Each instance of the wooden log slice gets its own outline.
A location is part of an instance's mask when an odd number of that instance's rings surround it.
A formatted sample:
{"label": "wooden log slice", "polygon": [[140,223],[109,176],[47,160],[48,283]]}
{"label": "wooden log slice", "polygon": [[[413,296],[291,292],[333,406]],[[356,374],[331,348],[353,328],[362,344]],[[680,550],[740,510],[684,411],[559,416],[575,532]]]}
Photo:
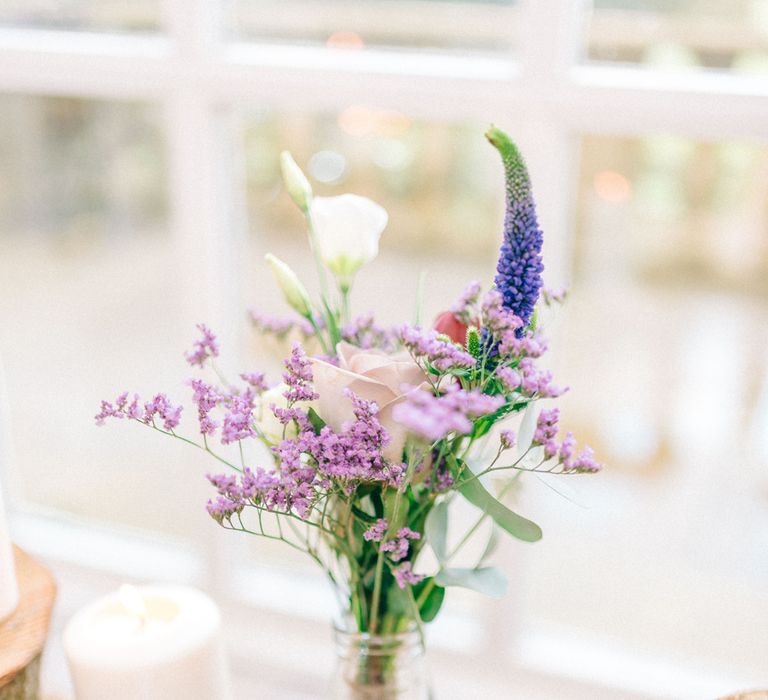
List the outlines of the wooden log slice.
{"label": "wooden log slice", "polygon": [[13,547],[20,595],[19,604],[15,612],[0,627],[0,700],[37,700],[39,696],[40,657],[47,638],[49,624],[56,593],[56,584],[50,572],[19,548]]}

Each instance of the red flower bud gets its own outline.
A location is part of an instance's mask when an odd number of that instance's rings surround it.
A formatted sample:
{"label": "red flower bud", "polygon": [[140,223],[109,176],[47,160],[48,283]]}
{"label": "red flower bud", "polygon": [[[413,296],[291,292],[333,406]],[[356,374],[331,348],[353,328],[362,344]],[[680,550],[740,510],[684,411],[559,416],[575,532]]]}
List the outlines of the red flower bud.
{"label": "red flower bud", "polygon": [[450,311],[446,311],[439,314],[433,323],[433,327],[438,333],[443,334],[451,338],[455,342],[463,346],[465,345],[468,326],[461,321]]}

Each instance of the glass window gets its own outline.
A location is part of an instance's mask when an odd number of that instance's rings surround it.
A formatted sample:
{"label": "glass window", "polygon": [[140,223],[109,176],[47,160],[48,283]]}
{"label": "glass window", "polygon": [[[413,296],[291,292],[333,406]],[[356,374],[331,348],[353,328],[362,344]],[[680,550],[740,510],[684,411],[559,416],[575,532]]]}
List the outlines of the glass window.
{"label": "glass window", "polygon": [[160,21],[160,4],[158,0],[101,0],[94,2],[87,0],[4,0],[0,5],[0,26],[12,26],[38,28],[95,31],[113,31],[142,32],[158,30]]}
{"label": "glass window", "polygon": [[233,32],[239,39],[276,40],[325,45],[330,47],[357,50],[370,46],[406,48],[469,49],[482,51],[505,50],[513,45],[517,13],[517,0],[341,0],[331,3],[308,0],[286,0],[276,3],[265,0],[235,0],[230,16]]}
{"label": "glass window", "polygon": [[[101,398],[112,398],[127,388],[146,396],[156,389],[178,397],[187,397],[185,365],[180,353],[194,340],[195,311],[184,298],[184,271],[178,269],[167,226],[164,148],[157,109],[143,104],[7,95],[0,98],[3,129],[0,135],[0,328],[0,346],[8,381],[17,461],[11,473],[16,491],[29,503],[74,514],[174,533],[183,533],[196,513],[205,516],[203,468],[191,461],[195,455],[137,425],[115,424],[96,429],[93,419]],[[200,506],[190,508],[190,493]]]}
{"label": "glass window", "polygon": [[573,290],[555,326],[555,371],[573,388],[561,404],[566,424],[593,446],[610,467],[599,478],[556,484],[573,503],[546,489],[537,489],[537,510],[548,538],[531,552],[525,609],[538,625],[576,627],[599,639],[618,639],[666,659],[698,659],[755,679],[766,650],[765,635],[752,621],[768,614],[764,593],[768,575],[768,515],[765,486],[768,389],[768,146],[734,142],[709,143],[668,136],[639,138],[588,136],[582,138]]}
{"label": "glass window", "polygon": [[768,3],[762,0],[593,0],[585,2],[590,11],[587,57],[591,60],[643,64],[657,69],[686,70],[698,68],[712,68],[741,73],[768,73]]}

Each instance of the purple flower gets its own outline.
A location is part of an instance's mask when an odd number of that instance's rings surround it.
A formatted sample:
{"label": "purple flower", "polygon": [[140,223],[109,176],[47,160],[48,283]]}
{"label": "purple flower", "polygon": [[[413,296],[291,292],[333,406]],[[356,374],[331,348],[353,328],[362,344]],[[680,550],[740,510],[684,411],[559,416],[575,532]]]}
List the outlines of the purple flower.
{"label": "purple flower", "polygon": [[544,270],[541,254],[543,235],[538,223],[528,172],[520,152],[507,134],[493,126],[485,135],[501,155],[505,171],[506,187],[506,206],[502,248],[497,266],[496,287],[503,295],[504,306],[512,311],[527,325],[530,320],[542,286],[541,274]]}
{"label": "purple flower", "polygon": [[396,329],[397,335],[402,344],[406,348],[416,361],[423,360],[442,373],[453,369],[470,368],[476,364],[476,360],[454,343],[442,339],[433,331],[423,331],[419,328],[405,324]]}
{"label": "purple flower", "polygon": [[576,456],[574,456],[575,448],[575,439],[572,433],[568,431],[559,449],[558,460],[562,465],[564,471],[578,473],[593,473],[602,469],[602,465],[595,460],[591,447],[586,447]]}
{"label": "purple flower", "polygon": [[482,287],[478,281],[473,281],[469,283],[455,303],[450,308],[450,312],[459,319],[466,325],[470,325],[476,321],[477,315],[477,306]]}
{"label": "purple flower", "polygon": [[355,319],[341,329],[341,339],[360,348],[365,349],[375,348],[387,350],[392,347],[394,338],[392,332],[376,324],[371,313],[359,317]]}
{"label": "purple flower", "polygon": [[496,377],[501,383],[504,389],[507,393],[511,393],[517,390],[522,385],[522,380],[518,372],[508,367],[501,367],[496,370]]}
{"label": "purple flower", "polygon": [[363,538],[368,541],[380,542],[384,537],[388,528],[388,522],[384,519],[378,519],[375,524],[366,530],[363,534]]}
{"label": "purple flower", "polygon": [[174,406],[164,394],[158,394],[150,401],[140,405],[140,398],[138,394],[134,394],[133,399],[129,405],[128,400],[128,392],[124,392],[117,397],[114,404],[107,401],[102,400],[99,413],[95,416],[96,424],[102,426],[107,417],[112,417],[120,419],[125,417],[140,421],[146,424],[154,425],[154,419],[157,415],[163,422],[163,428],[168,432],[178,426],[183,408],[182,406]]}
{"label": "purple flower", "polygon": [[451,474],[445,459],[440,459],[439,463],[436,461],[439,455],[439,451],[433,453],[433,469],[431,474],[425,479],[424,484],[426,488],[436,493],[443,493],[448,491],[454,484],[454,480]]}
{"label": "purple flower", "polygon": [[218,357],[219,353],[219,345],[216,337],[206,325],[201,323],[196,326],[201,333],[201,338],[195,341],[192,352],[185,353],[185,358],[190,365],[202,367],[208,358]]}
{"label": "purple flower", "polygon": [[248,384],[252,389],[258,393],[262,393],[268,389],[266,382],[264,373],[259,372],[257,373],[241,373],[240,378]]}
{"label": "purple flower", "polygon": [[232,516],[243,510],[243,504],[234,502],[223,496],[219,496],[216,500],[209,500],[206,508],[211,517],[221,524],[226,520],[230,520]]}
{"label": "purple flower", "polygon": [[147,424],[153,423],[156,415],[163,421],[163,427],[167,432],[178,426],[180,420],[180,416],[183,409],[181,405],[177,406],[173,406],[165,395],[161,393],[154,396],[151,401],[144,404],[144,414],[141,420]]}
{"label": "purple flower", "polygon": [[[268,335],[272,335],[279,339],[283,339],[295,329],[298,329],[305,340],[312,337],[316,334],[315,328],[309,320],[303,317],[289,318],[270,315],[251,309],[249,312],[249,317],[256,328],[261,332]],[[323,328],[325,324],[322,319],[316,317],[315,322],[318,328]]]}
{"label": "purple flower", "polygon": [[399,529],[395,538],[389,540],[381,545],[380,550],[389,553],[392,561],[400,561],[406,557],[408,553],[410,540],[417,540],[421,538],[421,534],[412,530],[408,527],[404,527]]}
{"label": "purple flower", "polygon": [[405,589],[406,585],[414,585],[419,583],[424,579],[424,575],[416,574],[412,571],[412,565],[410,561],[407,561],[400,565],[400,566],[393,570],[393,574],[396,580],[397,584],[401,589]]}
{"label": "purple flower", "polygon": [[223,420],[221,432],[221,444],[228,444],[254,436],[255,432],[253,428],[253,417],[252,413],[254,406],[252,393],[246,393],[242,395],[230,395],[226,400],[227,409]]}
{"label": "purple flower", "polygon": [[542,398],[555,398],[566,392],[568,388],[562,388],[553,384],[553,378],[551,372],[538,370],[533,359],[528,357],[523,357],[519,362],[516,370],[521,378],[521,392],[526,395],[532,397],[535,395]]}
{"label": "purple flower", "polygon": [[297,342],[292,347],[291,356],[284,361],[286,371],[282,374],[287,387],[284,395],[290,405],[298,401],[310,401],[318,398],[312,387],[312,375],[311,362]]}
{"label": "purple flower", "polygon": [[578,473],[594,473],[599,471],[602,469],[602,465],[595,460],[593,450],[588,446],[583,448],[581,452],[576,457],[571,464],[569,468]]}
{"label": "purple flower", "polygon": [[467,391],[456,385],[451,385],[439,397],[427,391],[418,391],[410,393],[406,400],[396,405],[393,410],[393,418],[407,428],[413,434],[433,442],[441,439],[451,433],[466,434],[472,432],[472,419],[492,413],[504,404],[504,398],[500,396],[490,396],[482,393],[478,390]]}
{"label": "purple flower", "polygon": [[516,443],[516,435],[515,431],[509,430],[503,430],[500,435],[500,442],[502,449],[511,449]]}
{"label": "purple flower", "polygon": [[549,458],[554,457],[558,451],[558,446],[555,439],[558,432],[559,409],[554,408],[552,409],[545,409],[541,411],[538,417],[533,439],[533,444],[543,446],[546,457]]}
{"label": "purple flower", "polygon": [[390,441],[390,437],[377,418],[378,408],[374,402],[362,400],[347,389],[344,394],[352,401],[355,419],[343,424],[340,432],[336,432],[326,424],[316,436],[312,430],[303,430],[299,437],[303,450],[313,457],[321,473],[329,477],[345,480],[388,481],[399,476],[403,467],[396,465],[389,465],[385,462],[382,451]]}
{"label": "purple flower", "polygon": [[198,419],[201,433],[205,435],[213,435],[219,424],[211,418],[209,414],[223,399],[219,392],[212,386],[199,379],[192,379],[188,382],[193,389],[193,402],[198,406]]}
{"label": "purple flower", "polygon": [[484,332],[496,341],[502,340],[510,334],[514,336],[522,327],[524,323],[513,311],[505,307],[502,294],[497,289],[492,289],[484,295],[481,306],[481,320]]}
{"label": "purple flower", "polygon": [[549,347],[545,338],[539,334],[534,334],[529,332],[519,338],[516,333],[508,333],[503,336],[499,348],[499,354],[503,357],[526,357],[537,358],[544,354]]}
{"label": "purple flower", "polygon": [[[128,392],[124,392],[117,397],[115,404],[104,400],[101,401],[99,412],[94,417],[97,426],[103,426],[106,418],[111,417],[121,419],[125,417],[124,409],[127,404]],[[138,395],[136,395],[136,400],[138,403]]]}

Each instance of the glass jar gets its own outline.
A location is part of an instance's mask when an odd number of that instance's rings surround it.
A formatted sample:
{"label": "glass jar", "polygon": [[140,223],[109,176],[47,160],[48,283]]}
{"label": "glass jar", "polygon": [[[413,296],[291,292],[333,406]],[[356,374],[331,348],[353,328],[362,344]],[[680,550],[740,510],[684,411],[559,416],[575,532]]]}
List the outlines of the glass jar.
{"label": "glass jar", "polygon": [[372,635],[336,625],[334,629],[337,664],[328,697],[334,700],[434,700],[430,688],[423,641],[415,625],[404,632],[390,634]]}

